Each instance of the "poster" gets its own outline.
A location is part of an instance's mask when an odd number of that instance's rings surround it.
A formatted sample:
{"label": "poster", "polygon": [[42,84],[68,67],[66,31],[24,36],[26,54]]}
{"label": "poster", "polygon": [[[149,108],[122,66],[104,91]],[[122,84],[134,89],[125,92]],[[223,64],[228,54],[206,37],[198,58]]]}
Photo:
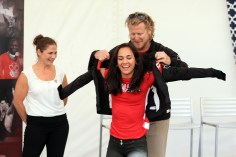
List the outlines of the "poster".
{"label": "poster", "polygon": [[14,90],[16,81],[20,73],[23,69],[23,60],[24,56],[23,49],[23,45],[24,9],[24,0],[0,0],[0,157],[22,157],[22,122],[16,111],[12,102],[14,94]]}

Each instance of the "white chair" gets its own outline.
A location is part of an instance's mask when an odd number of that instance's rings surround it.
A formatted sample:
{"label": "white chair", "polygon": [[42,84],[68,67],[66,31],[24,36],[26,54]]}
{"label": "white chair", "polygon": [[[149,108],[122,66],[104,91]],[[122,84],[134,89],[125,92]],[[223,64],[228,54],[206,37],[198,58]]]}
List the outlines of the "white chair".
{"label": "white chair", "polygon": [[234,98],[212,98],[202,97],[200,101],[201,101],[201,129],[200,148],[202,153],[203,151],[203,125],[206,125],[211,126],[215,128],[215,157],[219,156],[218,155],[218,140],[219,128],[227,128],[231,129],[236,128],[236,119],[235,121],[236,115],[236,97]]}
{"label": "white chair", "polygon": [[102,140],[103,138],[102,139],[103,133],[103,129],[105,128],[109,132],[111,120],[112,116],[110,115],[102,115],[101,113],[100,118],[100,129],[99,144],[99,157],[103,156],[102,155]]}
{"label": "white chair", "polygon": [[199,129],[200,132],[200,124],[198,124],[194,123],[193,112],[192,98],[175,98],[175,99],[171,99],[171,112],[170,125],[169,129],[172,130],[189,130],[190,132],[190,157],[194,156],[193,155],[193,130],[195,129]]}

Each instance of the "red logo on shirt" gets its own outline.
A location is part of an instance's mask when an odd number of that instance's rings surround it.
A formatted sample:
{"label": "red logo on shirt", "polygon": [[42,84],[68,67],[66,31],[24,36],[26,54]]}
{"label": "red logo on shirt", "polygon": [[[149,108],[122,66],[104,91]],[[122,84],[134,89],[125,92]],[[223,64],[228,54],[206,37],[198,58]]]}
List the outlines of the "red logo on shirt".
{"label": "red logo on shirt", "polygon": [[19,65],[15,62],[13,62],[13,63],[9,65],[9,70],[10,68],[9,75],[12,77],[18,77],[19,73]]}

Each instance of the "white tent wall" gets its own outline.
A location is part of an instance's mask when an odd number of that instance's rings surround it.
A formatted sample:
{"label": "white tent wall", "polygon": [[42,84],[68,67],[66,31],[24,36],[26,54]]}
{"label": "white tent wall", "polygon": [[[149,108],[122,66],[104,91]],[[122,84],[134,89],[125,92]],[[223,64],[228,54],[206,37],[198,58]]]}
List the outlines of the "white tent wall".
{"label": "white tent wall", "polygon": [[[225,0],[152,0],[140,1],[142,0],[85,0],[43,0],[39,1],[33,0],[25,0],[25,14],[24,47],[24,66],[27,67],[34,63],[37,59],[32,42],[35,36],[39,34],[52,37],[58,42],[58,57],[55,64],[63,68],[67,75],[69,82],[87,70],[87,66],[90,55],[93,50],[104,49],[109,50],[118,44],[128,41],[128,32],[124,22],[127,16],[134,11],[139,11],[149,13],[156,23],[155,40],[172,49],[179,53],[181,59],[188,63],[190,67],[200,67],[205,68],[212,67],[223,70],[227,75],[227,81],[223,81],[211,78],[203,79],[197,79],[189,81],[180,81],[168,84],[171,97],[192,97],[194,101],[194,112],[197,122],[199,122],[199,107],[200,97],[204,96],[211,97],[236,97],[236,66],[234,62],[229,30],[226,4]],[[70,96],[66,107],[70,128],[68,140],[65,152],[65,157],[94,157],[98,156],[99,137],[99,115],[96,114],[94,84],[91,82]],[[168,141],[167,156],[188,156],[189,148],[188,134],[185,132],[170,131]],[[219,156],[230,157],[235,155],[236,139],[235,131],[224,130],[220,132],[220,137]],[[213,148],[214,144],[213,135],[213,129],[206,128],[205,135],[204,156],[213,156]],[[194,156],[197,156],[198,131],[194,131]],[[107,143],[103,143],[103,155],[105,155]],[[41,156],[46,157],[45,150]],[[110,136],[107,132],[106,136]]]}

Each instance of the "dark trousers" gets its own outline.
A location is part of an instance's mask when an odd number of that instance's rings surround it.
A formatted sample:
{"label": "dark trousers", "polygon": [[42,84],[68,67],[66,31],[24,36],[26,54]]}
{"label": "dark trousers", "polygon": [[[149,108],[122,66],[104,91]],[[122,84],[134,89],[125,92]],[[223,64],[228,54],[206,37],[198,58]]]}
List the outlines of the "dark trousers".
{"label": "dark trousers", "polygon": [[27,125],[25,130],[23,148],[23,157],[39,157],[45,145],[46,145],[47,153],[47,157],[63,157],[66,144],[69,130],[69,126],[66,114],[62,115],[53,117],[43,117],[27,116]]}
{"label": "dark trousers", "polygon": [[106,157],[147,157],[147,146],[146,137],[144,136],[138,139],[122,140],[116,138],[112,136],[110,136],[109,144],[108,147]]}

